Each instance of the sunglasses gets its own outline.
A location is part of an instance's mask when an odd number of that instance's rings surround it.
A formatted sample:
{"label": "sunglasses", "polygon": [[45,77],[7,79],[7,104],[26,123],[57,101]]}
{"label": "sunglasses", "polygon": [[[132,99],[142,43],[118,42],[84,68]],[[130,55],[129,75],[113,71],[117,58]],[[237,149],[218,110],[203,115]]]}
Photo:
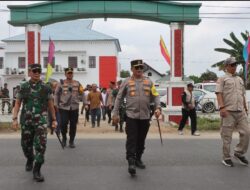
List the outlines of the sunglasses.
{"label": "sunglasses", "polygon": [[141,65],[133,67],[136,69],[134,70],[143,70],[144,67]]}
{"label": "sunglasses", "polygon": [[73,74],[73,72],[67,72],[67,74]]}
{"label": "sunglasses", "polygon": [[37,73],[41,74],[41,69],[36,69],[32,70],[33,73]]}

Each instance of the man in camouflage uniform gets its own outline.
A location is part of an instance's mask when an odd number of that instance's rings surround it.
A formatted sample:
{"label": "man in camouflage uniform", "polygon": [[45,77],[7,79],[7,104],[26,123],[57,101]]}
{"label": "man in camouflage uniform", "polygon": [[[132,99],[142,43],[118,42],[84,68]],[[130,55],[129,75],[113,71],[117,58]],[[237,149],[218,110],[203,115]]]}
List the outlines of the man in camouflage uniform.
{"label": "man in camouflage uniform", "polygon": [[238,160],[241,164],[247,166],[248,162],[244,155],[248,150],[250,130],[248,123],[247,116],[247,112],[248,112],[246,103],[244,83],[242,79],[238,76],[236,74],[237,65],[239,64],[237,60],[232,56],[224,61],[225,66],[226,74],[218,79],[216,87],[216,93],[220,112],[221,120],[221,136],[223,143],[223,158],[222,162],[225,166],[232,167],[234,166],[233,162],[232,162],[230,153],[230,149],[234,128],[236,128],[239,133],[239,142],[236,146],[234,150],[234,158]]}
{"label": "man in camouflage uniform", "polygon": [[[47,117],[48,107],[51,113],[53,122],[52,125],[55,128],[57,124],[55,114],[51,93],[52,93],[51,88],[40,80],[41,68],[40,64],[32,64],[30,68],[31,70],[30,74],[31,78],[30,80],[21,84],[20,91],[18,92],[14,110],[13,115],[13,128],[16,129],[18,128],[18,121],[17,116],[22,103],[23,104],[20,118],[21,130],[21,143],[24,154],[27,159],[26,166],[26,171],[31,171],[33,168],[33,178],[38,182],[44,181],[44,178],[40,172],[41,167],[44,162],[44,156],[46,148],[47,138]],[[34,156],[33,146],[35,150],[35,154]],[[35,161],[34,168],[33,167],[33,161]]]}
{"label": "man in camouflage uniform", "polygon": [[145,140],[149,129],[150,123],[150,103],[152,99],[156,105],[155,115],[158,119],[161,113],[159,95],[156,90],[154,85],[151,80],[143,75],[143,60],[135,60],[131,62],[131,68],[133,75],[125,80],[121,85],[120,89],[116,98],[113,113],[113,123],[116,124],[119,122],[119,108],[125,96],[126,100],[126,126],[125,130],[127,135],[126,150],[126,158],[128,161],[128,171],[132,176],[136,174],[136,166],[141,169],[145,169],[145,166],[141,159],[143,153],[145,148]]}

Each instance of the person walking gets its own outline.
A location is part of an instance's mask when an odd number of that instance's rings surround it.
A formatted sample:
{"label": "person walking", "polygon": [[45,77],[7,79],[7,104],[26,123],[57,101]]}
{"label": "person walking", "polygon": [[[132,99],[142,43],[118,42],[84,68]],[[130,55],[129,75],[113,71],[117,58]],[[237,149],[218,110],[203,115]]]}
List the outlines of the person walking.
{"label": "person walking", "polygon": [[100,91],[97,91],[97,86],[96,84],[92,84],[92,91],[88,94],[87,101],[91,102],[90,103],[90,110],[91,118],[92,128],[96,127],[95,126],[95,122],[97,121],[97,127],[100,127],[101,110],[101,102],[103,105],[103,101],[102,96]]}
{"label": "person walking", "polygon": [[11,111],[11,107],[9,92],[7,82],[6,84],[5,82],[4,87],[1,92],[2,92],[2,97],[1,95],[2,99],[2,114],[4,114],[5,104],[7,104],[8,108],[8,112],[10,115]]}
{"label": "person walking", "polygon": [[248,123],[247,116],[248,111],[246,103],[244,83],[242,79],[238,76],[236,74],[237,65],[239,64],[235,57],[230,57],[224,61],[225,71],[226,71],[225,75],[221,77],[217,80],[216,91],[217,99],[219,107],[221,119],[221,136],[223,144],[223,158],[222,163],[226,166],[233,167],[234,165],[230,153],[230,149],[234,128],[236,128],[239,133],[239,142],[236,146],[234,150],[234,158],[239,161],[243,165],[248,165],[248,161],[244,155],[248,150],[250,130]]}
{"label": "person walking", "polygon": [[179,135],[183,135],[183,129],[187,121],[188,117],[190,117],[191,121],[191,135],[196,136],[200,136],[200,135],[197,131],[197,116],[195,106],[195,101],[194,97],[192,93],[194,87],[192,83],[188,83],[190,84],[187,84],[187,88],[182,94],[182,117],[181,121],[179,125],[178,132],[179,130]]}
{"label": "person walking", "polygon": [[77,81],[73,79],[73,68],[70,67],[65,69],[65,75],[66,79],[65,80],[61,80],[59,84],[57,86],[55,92],[55,105],[56,109],[60,109],[59,110],[61,121],[61,126],[62,140],[63,146],[67,146],[67,138],[68,122],[70,126],[69,129],[69,147],[71,148],[75,148],[75,142],[76,130],[78,121],[79,111],[79,106],[80,96],[81,96],[83,92],[83,88],[81,84]]}
{"label": "person walking", "polygon": [[120,89],[116,98],[113,113],[113,123],[118,125],[119,119],[119,109],[121,104],[125,96],[126,100],[126,116],[127,114],[126,122],[126,126],[125,130],[127,135],[126,148],[126,158],[128,161],[128,171],[132,176],[136,174],[136,167],[143,169],[146,167],[141,158],[145,148],[145,140],[149,129],[150,123],[150,100],[154,101],[156,106],[155,115],[157,119],[161,115],[161,110],[159,96],[152,81],[148,78],[143,75],[143,60],[132,60],[131,63],[131,70],[133,74],[122,82]]}
{"label": "person walking", "polygon": [[[31,77],[30,81],[25,82],[20,86],[20,90],[17,94],[17,97],[13,113],[13,128],[16,130],[18,127],[18,113],[22,103],[22,109],[20,118],[21,130],[21,143],[24,154],[27,159],[26,165],[25,167],[26,171],[31,171],[33,168],[33,177],[35,181],[40,182],[44,181],[44,177],[41,173],[41,167],[44,162],[44,156],[46,148],[47,138],[47,118],[48,107],[52,117],[52,127],[56,128],[57,124],[53,102],[51,94],[52,94],[51,88],[40,80],[41,68],[41,64],[32,64],[30,73]],[[33,146],[35,150],[35,154],[34,155]],[[33,165],[33,161],[35,161],[34,168]]]}
{"label": "person walking", "polygon": [[108,110],[107,99],[108,99],[107,90],[106,88],[103,88],[101,93],[103,101],[103,103],[101,107],[102,109],[102,115],[104,122],[106,120],[107,110]]}

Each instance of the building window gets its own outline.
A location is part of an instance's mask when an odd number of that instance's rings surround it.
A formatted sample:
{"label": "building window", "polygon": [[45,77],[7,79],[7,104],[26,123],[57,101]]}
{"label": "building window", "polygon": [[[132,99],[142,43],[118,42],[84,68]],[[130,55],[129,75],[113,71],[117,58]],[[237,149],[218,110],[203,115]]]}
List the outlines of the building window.
{"label": "building window", "polygon": [[3,69],[3,57],[0,57],[0,69]]}
{"label": "building window", "polygon": [[96,57],[94,56],[89,56],[89,68],[96,68]]}
{"label": "building window", "polygon": [[[43,60],[43,68],[47,68],[48,62],[48,57],[44,57]],[[52,64],[52,68],[55,68],[55,57],[53,57]]]}
{"label": "building window", "polygon": [[149,77],[153,75],[152,74],[150,71],[148,74]]}
{"label": "building window", "polygon": [[25,69],[25,57],[18,57],[18,68],[21,69]]}
{"label": "building window", "polygon": [[68,67],[75,68],[77,68],[78,67],[77,62],[77,57],[75,56],[69,56],[68,59]]}

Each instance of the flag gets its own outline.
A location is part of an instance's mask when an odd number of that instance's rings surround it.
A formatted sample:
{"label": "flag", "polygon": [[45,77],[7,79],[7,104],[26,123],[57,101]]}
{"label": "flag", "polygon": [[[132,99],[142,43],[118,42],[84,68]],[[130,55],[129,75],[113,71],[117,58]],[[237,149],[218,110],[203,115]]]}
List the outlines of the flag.
{"label": "flag", "polygon": [[53,60],[55,49],[55,47],[53,42],[50,38],[49,40],[49,44],[48,57],[47,71],[46,76],[45,82],[49,82],[48,81],[51,76],[53,72],[52,66]]}
{"label": "flag", "polygon": [[246,82],[248,78],[247,74],[248,75],[249,60],[250,56],[250,36],[248,36],[248,39],[245,44],[243,48],[243,56],[245,63],[245,71],[244,76]]}
{"label": "flag", "polygon": [[163,56],[169,65],[170,65],[170,56],[167,49],[162,37],[161,35],[160,37],[160,46],[161,52]]}

